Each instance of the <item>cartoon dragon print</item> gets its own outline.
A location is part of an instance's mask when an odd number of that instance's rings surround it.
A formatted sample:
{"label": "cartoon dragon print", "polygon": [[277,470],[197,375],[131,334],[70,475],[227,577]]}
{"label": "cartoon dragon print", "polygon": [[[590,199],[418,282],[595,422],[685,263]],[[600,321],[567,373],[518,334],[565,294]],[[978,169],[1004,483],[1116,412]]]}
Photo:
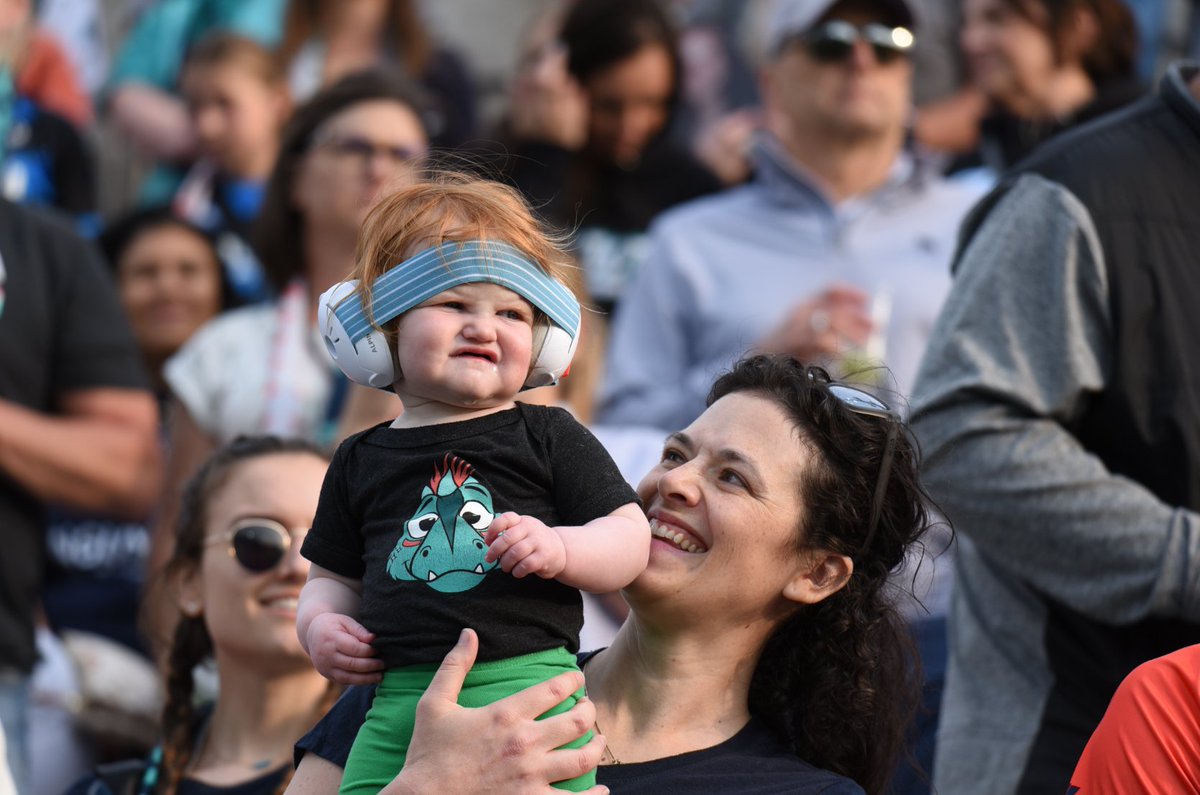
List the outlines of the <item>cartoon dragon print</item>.
{"label": "cartoon dragon print", "polygon": [[404,530],[388,559],[387,572],[393,579],[423,582],[441,593],[456,593],[469,590],[479,584],[498,564],[484,560],[488,548],[482,539],[494,517],[493,499],[488,489],[474,477],[472,464],[447,453],[441,467],[435,466],[430,483],[423,488],[419,505],[412,517],[404,523]]}

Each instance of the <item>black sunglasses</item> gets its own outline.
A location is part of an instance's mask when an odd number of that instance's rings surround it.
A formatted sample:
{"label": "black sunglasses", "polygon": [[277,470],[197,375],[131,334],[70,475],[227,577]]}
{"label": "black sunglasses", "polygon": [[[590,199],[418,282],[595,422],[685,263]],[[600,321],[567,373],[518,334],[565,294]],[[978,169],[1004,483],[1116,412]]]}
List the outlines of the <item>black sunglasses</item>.
{"label": "black sunglasses", "polygon": [[841,404],[854,413],[884,419],[888,424],[888,430],[879,471],[874,488],[867,532],[862,546],[854,556],[856,558],[869,548],[878,525],[891,469],[900,423],[900,416],[876,397],[860,389],[842,384],[830,383],[828,387],[830,392]]}
{"label": "black sunglasses", "polygon": [[903,27],[891,27],[878,23],[868,23],[860,27],[841,20],[831,20],[799,36],[813,60],[829,63],[843,61],[850,55],[857,41],[861,40],[871,46],[876,60],[879,64],[888,64],[907,54],[913,46],[914,38],[912,32]]}
{"label": "black sunglasses", "polygon": [[267,518],[248,518],[240,520],[227,532],[207,540],[205,547],[220,543],[227,543],[229,553],[242,567],[251,572],[258,573],[266,572],[279,564],[292,546],[292,536],[284,526],[278,522]]}

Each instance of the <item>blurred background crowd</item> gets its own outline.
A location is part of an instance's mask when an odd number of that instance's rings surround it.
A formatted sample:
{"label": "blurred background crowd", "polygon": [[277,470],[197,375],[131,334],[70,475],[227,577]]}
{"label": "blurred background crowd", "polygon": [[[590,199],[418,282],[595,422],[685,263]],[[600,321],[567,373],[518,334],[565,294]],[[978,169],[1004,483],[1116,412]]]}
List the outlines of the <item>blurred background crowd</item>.
{"label": "blurred background crowd", "polygon": [[[1151,95],[1171,64],[1200,54],[1200,10],[1192,0],[88,0],[0,0],[0,337],[0,634],[0,716],[19,793],[55,795],[98,762],[147,753],[158,737],[163,694],[158,671],[176,606],[171,598],[146,599],[173,553],[183,485],[218,447],[246,433],[301,438],[326,454],[346,435],[398,414],[395,396],[349,384],[330,362],[314,329],[317,295],[351,271],[359,226],[376,199],[436,168],[465,169],[515,185],[548,224],[570,237],[587,312],[582,349],[565,384],[526,397],[567,406],[594,430],[632,481],[657,460],[662,437],[696,419],[714,376],[747,350],[786,352],[856,378],[905,407],[951,283],[959,224],[1008,170],[1061,133]],[[954,569],[948,531],[904,575],[920,582],[911,618],[927,681],[917,757],[932,771]],[[602,646],[623,616],[620,598],[591,599],[583,647]],[[905,771],[896,792],[930,792],[928,779]],[[215,693],[215,673],[200,665],[194,688]],[[325,687],[306,682],[307,705],[325,703]]]}

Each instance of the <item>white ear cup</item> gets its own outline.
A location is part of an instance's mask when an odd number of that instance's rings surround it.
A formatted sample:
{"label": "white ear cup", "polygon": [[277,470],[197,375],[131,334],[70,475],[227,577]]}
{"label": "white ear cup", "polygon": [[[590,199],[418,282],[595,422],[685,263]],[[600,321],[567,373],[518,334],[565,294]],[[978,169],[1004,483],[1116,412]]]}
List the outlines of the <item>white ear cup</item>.
{"label": "white ear cup", "polygon": [[536,325],[533,331],[533,350],[535,354],[531,370],[524,384],[524,388],[529,389],[557,384],[560,379],[568,370],[579,341],[580,329],[576,328],[574,336],[558,326],[544,320]]}
{"label": "white ear cup", "polygon": [[[318,325],[329,355],[347,377],[355,383],[386,390],[391,388],[396,379],[394,358],[384,334],[377,330],[373,330],[353,345],[334,309],[357,290],[358,280],[351,280],[333,285],[321,295],[318,305]],[[557,384],[561,377],[566,374],[578,345],[580,329],[576,327],[574,336],[558,326],[544,319],[537,323],[533,331],[533,364],[522,388],[528,389]]]}
{"label": "white ear cup", "polygon": [[393,356],[384,334],[377,330],[373,330],[355,345],[351,341],[334,309],[357,290],[358,280],[352,280],[335,284],[323,293],[318,302],[318,325],[329,355],[350,380],[360,384],[382,389],[390,389],[395,380]]}

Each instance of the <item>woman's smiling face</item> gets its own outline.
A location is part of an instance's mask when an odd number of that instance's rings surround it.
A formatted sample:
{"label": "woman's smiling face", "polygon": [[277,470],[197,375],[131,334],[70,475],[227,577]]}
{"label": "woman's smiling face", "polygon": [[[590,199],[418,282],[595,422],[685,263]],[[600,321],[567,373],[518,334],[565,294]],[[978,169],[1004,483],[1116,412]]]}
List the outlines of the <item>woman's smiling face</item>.
{"label": "woman's smiling face", "polygon": [[[238,464],[225,484],[213,494],[208,505],[204,552],[198,569],[185,579],[184,600],[199,604],[219,660],[223,657],[235,658],[263,669],[289,669],[309,664],[294,631],[296,600],[306,579],[309,563],[299,555],[300,544],[313,518],[326,464],[321,458],[308,452],[267,454]],[[292,546],[277,565],[264,572],[247,571],[231,554],[226,535],[240,521],[253,517],[273,520],[291,532]]]}
{"label": "woman's smiling face", "polygon": [[[1018,11],[1010,0],[965,0],[961,41],[975,84],[991,99],[1014,113],[1038,100],[1046,85],[1060,68],[1050,34],[1032,19]],[[1030,9],[1044,12],[1035,2]]]}
{"label": "woman's smiling face", "polygon": [[688,598],[673,608],[673,613],[695,609],[702,617],[718,604],[727,620],[736,622],[781,616],[791,609],[793,599],[783,593],[804,564],[798,534],[803,512],[800,485],[812,456],[794,423],[775,402],[752,393],[733,393],[718,400],[687,428],[667,438],[661,459],[637,487],[654,533],[648,569],[625,591],[634,608],[680,594]]}

